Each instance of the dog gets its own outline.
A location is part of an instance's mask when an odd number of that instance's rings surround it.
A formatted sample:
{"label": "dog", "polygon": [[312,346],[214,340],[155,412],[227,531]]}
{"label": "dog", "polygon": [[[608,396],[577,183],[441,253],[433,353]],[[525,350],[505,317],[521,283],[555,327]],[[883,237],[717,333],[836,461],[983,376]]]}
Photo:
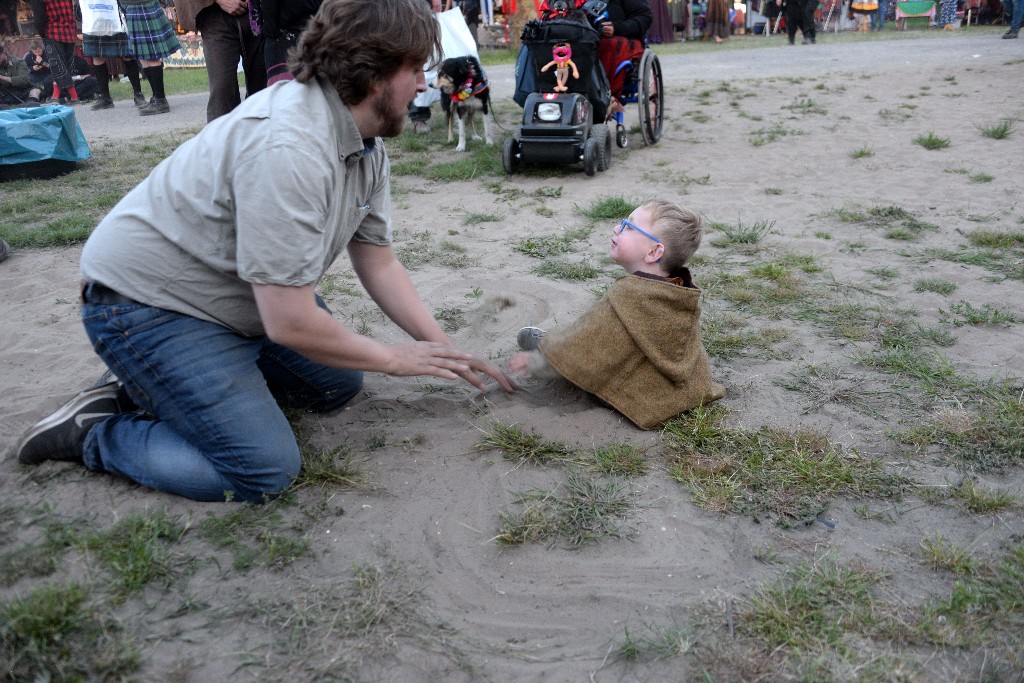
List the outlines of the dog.
{"label": "dog", "polygon": [[453,121],[458,120],[458,140],[456,151],[461,152],[466,150],[466,122],[470,123],[473,140],[480,140],[475,128],[474,115],[478,109],[482,115],[485,143],[493,146],[491,127],[491,106],[489,86],[483,68],[474,56],[465,56],[445,59],[441,64],[431,86],[441,91],[441,105],[447,119],[448,143],[453,142]]}

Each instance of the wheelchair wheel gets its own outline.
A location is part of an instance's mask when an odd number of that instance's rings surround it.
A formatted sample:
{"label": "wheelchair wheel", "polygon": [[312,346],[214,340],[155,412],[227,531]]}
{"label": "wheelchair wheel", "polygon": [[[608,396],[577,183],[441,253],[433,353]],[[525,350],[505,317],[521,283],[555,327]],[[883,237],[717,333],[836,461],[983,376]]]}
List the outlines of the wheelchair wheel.
{"label": "wheelchair wheel", "polygon": [[519,169],[521,152],[518,140],[514,137],[509,137],[504,140],[502,148],[502,162],[504,170],[507,174],[513,174],[517,173]]}
{"label": "wheelchair wheel", "polygon": [[598,163],[597,167],[598,171],[605,171],[611,166],[612,143],[610,131],[606,124],[596,124],[591,128],[590,137],[597,141],[599,152]]}
{"label": "wheelchair wheel", "polygon": [[601,152],[597,140],[593,138],[590,138],[585,141],[583,149],[583,170],[587,176],[594,176],[598,169],[599,159]]}
{"label": "wheelchair wheel", "polygon": [[628,144],[628,140],[625,128],[621,123],[616,126],[616,135],[615,137],[617,146],[620,148],[625,148]]}
{"label": "wheelchair wheel", "polygon": [[661,137],[664,119],[664,92],[662,71],[658,57],[652,51],[646,50],[641,60],[640,71],[641,79],[639,83],[638,102],[640,108],[641,130],[644,141],[649,145],[655,144]]}

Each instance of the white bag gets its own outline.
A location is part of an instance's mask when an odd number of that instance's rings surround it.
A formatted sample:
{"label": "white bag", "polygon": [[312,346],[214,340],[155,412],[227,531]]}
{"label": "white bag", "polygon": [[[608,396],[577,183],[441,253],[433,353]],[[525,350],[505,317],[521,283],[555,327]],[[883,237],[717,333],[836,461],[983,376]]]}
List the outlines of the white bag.
{"label": "white bag", "polygon": [[82,16],[82,32],[87,35],[100,36],[110,36],[127,31],[116,0],[83,0],[80,4]]}
{"label": "white bag", "polygon": [[[453,9],[435,14],[441,29],[442,59],[471,55],[479,59],[478,50],[460,9]],[[440,101],[440,93],[438,89],[428,87],[426,92],[417,94],[413,104],[418,107],[428,107],[434,102]],[[433,81],[436,76],[436,70],[425,70],[425,77],[428,84]]]}

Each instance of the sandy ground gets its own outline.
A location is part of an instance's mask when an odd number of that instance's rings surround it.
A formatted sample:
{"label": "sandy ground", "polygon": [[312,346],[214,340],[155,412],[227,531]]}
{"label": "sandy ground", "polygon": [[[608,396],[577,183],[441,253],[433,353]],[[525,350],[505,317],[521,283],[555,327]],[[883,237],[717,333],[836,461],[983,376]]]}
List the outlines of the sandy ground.
{"label": "sandy ground", "polygon": [[[484,394],[427,380],[373,376],[360,397],[338,414],[306,419],[318,444],[347,446],[362,458],[375,487],[367,492],[341,491],[326,498],[327,514],[296,524],[315,552],[287,568],[233,573],[200,557],[198,571],[123,608],[122,617],[145,636],[143,679],[164,681],[172,668],[185,680],[259,679],[285,665],[266,652],[282,632],[242,606],[300,599],[348,581],[354,564],[394,560],[420,585],[432,620],[453,629],[443,646],[399,637],[383,657],[362,661],[362,680],[621,681],[684,680],[697,675],[677,659],[632,666],[607,662],[610,647],[628,625],[684,623],[699,608],[741,600],[792,563],[831,553],[886,573],[885,594],[914,605],[942,595],[952,582],[923,567],[915,552],[922,537],[938,532],[982,557],[994,555],[1007,538],[1024,531],[1020,513],[985,518],[910,499],[892,507],[894,525],[864,519],[852,511],[858,501],[834,500],[824,523],[790,530],[702,510],[665,474],[657,432],[644,432],[564,383],[532,383],[509,397],[494,386]],[[756,49],[665,57],[668,118],[661,144],[647,148],[634,132],[628,150],[615,149],[612,170],[595,176],[515,176],[502,183],[526,194],[511,201],[475,181],[440,184],[409,175],[394,179],[398,248],[423,232],[464,245],[468,264],[456,270],[428,260],[411,274],[432,308],[461,308],[467,323],[451,336],[465,347],[502,361],[514,350],[515,330],[528,323],[552,328],[579,315],[616,273],[605,261],[610,226],[598,225],[570,261],[586,257],[603,272],[591,282],[555,281],[532,272],[538,262],[511,249],[522,236],[554,234],[586,224],[576,210],[607,196],[672,198],[725,225],[775,221],[755,255],[711,244],[717,233],[709,231],[695,275],[706,290],[705,315],[729,313],[717,275],[737,264],[770,260],[787,251],[813,256],[839,295],[916,311],[919,323],[948,329],[957,344],[940,350],[960,373],[983,377],[1024,376],[1022,325],[956,326],[944,323],[942,311],[961,299],[1024,317],[1023,284],[975,266],[918,258],[925,248],[966,249],[965,235],[976,229],[1022,230],[1022,127],[1009,140],[987,140],[976,129],[1011,117],[1023,122],[1024,42],[962,33],[932,38],[861,43],[782,47],[775,37]],[[909,460],[887,434],[921,423],[935,406],[918,393],[897,389],[894,378],[856,363],[864,344],[841,340],[794,316],[779,320],[748,318],[749,329],[788,328],[773,353],[712,360],[714,376],[728,387],[729,424],[752,428],[765,424],[813,428],[918,480],[948,484],[962,475],[927,458]],[[0,416],[0,454],[11,448],[22,431],[103,372],[80,329],[76,301],[78,247],[19,251],[0,267]],[[587,449],[618,440],[650,448],[653,473],[631,483],[642,506],[627,522],[636,536],[574,550],[537,544],[502,549],[493,543],[502,510],[515,510],[516,495],[532,486],[549,489],[564,477],[560,469],[514,463],[474,446],[497,420]],[[54,463],[27,470],[9,458],[0,464],[0,500],[15,507],[50,502],[63,514],[87,512],[105,526],[133,510],[161,508],[200,520],[226,506],[197,504]],[[828,362],[865,379],[867,388],[893,394],[872,416],[833,404],[806,411],[800,396],[775,383],[801,367]],[[205,95],[171,98],[171,115],[141,118],[126,104],[102,113],[80,108],[77,116],[91,144],[204,123]],[[886,239],[881,230],[838,220],[832,210],[895,205],[938,227],[916,243]],[[327,297],[337,317],[387,342],[403,337],[365,298],[342,293]],[[977,673],[976,663],[929,651],[909,653],[924,680],[964,680]],[[952,296],[915,291],[914,283],[925,276],[958,284]],[[1015,470],[982,478],[985,484],[1019,492],[1024,478]],[[496,98],[512,93],[511,67],[490,69]],[[911,141],[930,132],[952,141],[947,150],[929,151]],[[757,147],[751,136],[776,125],[788,135]],[[186,595],[210,607],[184,616],[174,610]],[[39,582],[26,579],[0,591],[0,597],[21,594]],[[498,221],[464,225],[467,214],[499,212]],[[332,269],[340,282],[356,282],[344,259]],[[769,547],[784,561],[776,566],[754,558]],[[897,277],[883,283],[866,268],[891,268]],[[531,193],[558,186],[562,193],[538,202]],[[58,575],[89,575],[80,561]],[[990,182],[971,183],[968,174],[991,174]],[[864,147],[874,155],[854,160],[849,152]],[[315,655],[331,656],[326,636]]]}

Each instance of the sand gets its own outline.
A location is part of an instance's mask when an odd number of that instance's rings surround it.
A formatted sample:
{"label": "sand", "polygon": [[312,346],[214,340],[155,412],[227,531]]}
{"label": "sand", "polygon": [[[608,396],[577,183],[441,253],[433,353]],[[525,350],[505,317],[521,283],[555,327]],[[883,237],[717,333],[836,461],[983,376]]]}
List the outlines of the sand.
{"label": "sand", "polygon": [[[981,556],[993,556],[1010,536],[1024,532],[1020,510],[996,516],[969,515],[950,504],[928,505],[914,498],[872,504],[891,513],[894,524],[865,519],[853,510],[864,501],[835,498],[822,523],[790,529],[702,509],[667,475],[658,432],[644,432],[564,382],[528,382],[514,395],[428,379],[369,376],[363,394],[336,414],[305,419],[315,444],[351,448],[373,485],[368,490],[300,491],[283,524],[313,550],[289,566],[232,571],[230,557],[188,534],[182,550],[197,555],[197,569],[116,608],[121,619],[142,638],[143,680],[281,680],[325,680],[325,661],[348,661],[359,680],[633,681],[702,679],[687,657],[623,665],[608,656],[627,629],[700,622],[704,642],[727,638],[726,613],[796,563],[833,556],[884,573],[883,595],[913,606],[947,595],[953,579],[921,565],[919,541],[935,532]],[[958,372],[987,379],[1024,375],[1023,324],[956,326],[944,321],[957,301],[988,305],[1024,321],[1024,285],[975,266],[921,257],[926,248],[963,250],[973,229],[1022,230],[1022,127],[1005,141],[984,138],[977,128],[1009,117],[1024,122],[1020,91],[1024,43],[964,32],[925,39],[857,43],[783,47],[776,36],[749,50],[665,57],[668,117],[661,143],[647,148],[633,131],[627,150],[614,149],[612,169],[596,176],[515,176],[501,185],[526,194],[496,193],[479,181],[438,183],[407,175],[394,179],[397,248],[449,239],[466,248],[464,268],[427,260],[410,273],[432,309],[461,309],[465,324],[451,335],[460,345],[501,362],[514,351],[520,325],[556,326],[576,317],[618,273],[606,257],[611,225],[597,225],[568,261],[588,260],[602,270],[592,282],[555,281],[532,272],[538,262],[511,248],[523,237],[553,235],[588,224],[577,210],[606,197],[674,199],[727,226],[775,223],[754,251],[712,245],[722,230],[709,229],[694,276],[705,291],[705,316],[724,316],[735,309],[723,296],[722,272],[792,252],[811,256],[825,271],[805,277],[855,301],[916,312],[915,321],[951,332],[957,343],[940,351]],[[964,477],[933,450],[912,457],[889,434],[923,423],[941,404],[856,361],[870,343],[838,338],[792,312],[779,319],[740,315],[747,329],[784,328],[790,333],[769,352],[712,359],[713,375],[727,387],[728,424],[751,429],[766,425],[817,429],[842,445],[919,481],[946,486]],[[78,247],[18,251],[0,267],[0,416],[0,454],[9,450],[23,430],[104,371],[82,332],[76,300]],[[633,536],[569,550],[562,541],[501,548],[495,541],[502,511],[515,511],[518,494],[532,487],[551,489],[565,478],[565,469],[514,462],[476,444],[500,421],[585,450],[620,440],[648,449],[652,472],[627,483],[641,505],[623,524]],[[231,507],[194,503],[59,463],[25,469],[9,458],[0,464],[1,504],[23,509],[46,503],[65,516],[87,514],[101,529],[135,511],[163,508],[196,524]],[[334,607],[355,566],[394,564],[420,592],[414,638],[400,628],[374,655],[355,646],[380,636],[344,641],[313,626],[297,630],[267,615],[321,597]],[[204,97],[171,99],[172,117],[137,117],[126,104],[103,114],[77,110],[90,143],[202,124]],[[816,407],[778,384],[803,367],[828,363],[858,380],[865,393],[885,392],[872,416],[835,402]],[[894,205],[935,226],[916,241],[890,240],[881,229],[837,219],[835,209],[862,210]],[[386,343],[404,338],[364,296],[336,293],[327,298],[337,317]],[[904,653],[922,680],[963,680],[980,671],[971,656],[922,648]],[[86,557],[69,551],[66,566],[48,579],[24,579],[0,590],[3,600],[52,581],[103,577]],[[1020,493],[1024,475],[1015,469],[980,476],[980,483]],[[942,278],[958,285],[951,295],[914,291],[920,278]],[[511,68],[491,69],[496,99],[511,93]],[[912,141],[928,132],[951,140],[948,149],[930,151]],[[281,650],[301,632],[313,639],[298,658]],[[27,525],[11,534],[9,546],[37,537],[38,526]],[[356,282],[343,258],[331,269],[339,282]],[[498,122],[507,130],[516,124],[516,108],[503,105]],[[789,133],[758,147],[751,141],[773,129]],[[466,225],[467,215],[500,214],[499,220]],[[884,281],[867,268],[890,268],[896,276]],[[781,561],[761,563],[766,548]],[[178,611],[186,599],[200,606]],[[874,154],[854,160],[858,148]]]}

